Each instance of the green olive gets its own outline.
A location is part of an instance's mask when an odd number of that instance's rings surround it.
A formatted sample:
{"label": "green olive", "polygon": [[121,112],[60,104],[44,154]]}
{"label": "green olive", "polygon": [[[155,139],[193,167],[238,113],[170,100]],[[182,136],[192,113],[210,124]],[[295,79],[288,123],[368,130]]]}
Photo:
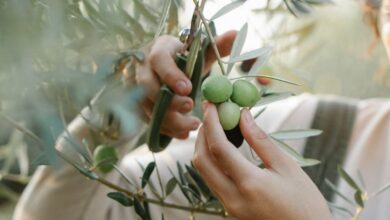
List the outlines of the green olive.
{"label": "green olive", "polygon": [[111,171],[114,167],[114,165],[118,160],[116,149],[114,147],[105,145],[99,145],[94,151],[94,163],[98,171],[102,172],[103,173],[107,173]]}
{"label": "green olive", "polygon": [[233,85],[233,90],[231,98],[231,100],[237,104],[242,107],[252,107],[257,103],[260,98],[260,95],[258,90],[255,85],[254,85],[248,81],[244,80],[237,80]]}
{"label": "green olive", "polygon": [[202,84],[201,90],[204,97],[204,98],[213,103],[220,103],[224,102],[229,99],[232,93],[233,89],[232,85],[229,79],[222,75],[214,76],[215,75],[207,77]]}
{"label": "green olive", "polygon": [[236,127],[238,124],[240,120],[240,107],[236,104],[232,102],[223,102],[225,103],[221,103],[218,107],[218,116],[221,124],[224,130],[230,130]]}

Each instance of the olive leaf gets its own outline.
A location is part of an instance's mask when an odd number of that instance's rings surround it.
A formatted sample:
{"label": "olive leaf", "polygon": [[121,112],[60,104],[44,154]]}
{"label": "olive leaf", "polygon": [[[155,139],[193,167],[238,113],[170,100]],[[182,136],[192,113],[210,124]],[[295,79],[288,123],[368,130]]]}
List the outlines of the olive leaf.
{"label": "olive leaf", "polygon": [[169,196],[174,190],[177,185],[177,181],[175,177],[172,177],[167,183],[165,188],[166,190],[166,195],[164,196]]}
{"label": "olive leaf", "polygon": [[79,165],[74,163],[75,164],[72,164],[77,170],[85,176],[90,178],[91,179],[95,180],[99,178],[96,173],[93,172],[88,170],[89,169],[84,168]]}
{"label": "olive leaf", "polygon": [[264,53],[258,56],[255,63],[253,65],[250,70],[248,74],[248,76],[252,76],[257,75],[260,70],[264,65],[264,64],[268,62],[268,61],[271,57],[272,53],[272,47],[264,47]]}
{"label": "olive leaf", "polygon": [[348,184],[350,186],[356,190],[359,191],[363,191],[360,188],[350,175],[339,165],[337,167],[337,171],[338,173]]}
{"label": "olive leaf", "polygon": [[218,210],[222,210],[224,208],[220,201],[216,200],[212,200],[205,203],[205,205],[206,208],[212,208]]}
{"label": "olive leaf", "polygon": [[[247,52],[240,55],[236,57],[231,58],[227,63],[234,63],[243,61],[255,58],[262,59],[267,56],[271,56],[270,55],[272,51],[272,47],[265,46],[267,47],[264,47]],[[254,65],[255,67],[255,64]]]}
{"label": "olive leaf", "polygon": [[122,205],[128,207],[133,206],[134,202],[127,196],[124,193],[120,192],[109,192],[106,196],[116,201]]}
{"label": "olive leaf", "polygon": [[265,107],[262,108],[257,112],[253,115],[254,120],[255,119],[259,117],[262,113],[264,113],[267,108]]}
{"label": "olive leaf", "polygon": [[135,185],[131,180],[118,166],[114,164],[113,166],[114,168],[127,183],[133,186],[135,186]]}
{"label": "olive leaf", "polygon": [[[196,191],[188,185],[183,185],[185,186],[182,186],[183,191],[187,192],[188,193],[194,197],[191,198],[195,198],[199,203],[201,200],[199,192]],[[194,203],[194,201],[191,202]]]}
{"label": "olive leaf", "polygon": [[201,47],[201,33],[200,31],[196,34],[195,38],[191,44],[190,50],[189,54],[187,58],[187,62],[185,70],[185,72],[189,79],[190,77],[191,79],[194,70],[197,59],[199,54],[199,50]]}
{"label": "olive leaf", "polygon": [[[233,44],[230,56],[230,60],[231,59],[238,56],[241,52],[245,42],[247,35],[248,29],[248,25],[249,24],[245,23],[238,32]],[[232,62],[228,64],[227,69],[227,73],[228,75],[231,71],[234,65],[234,62]]]}
{"label": "olive leaf", "polygon": [[293,159],[302,167],[314,166],[320,163],[321,162],[315,159],[305,158],[291,147],[285,143],[277,139],[270,137],[274,140],[275,140],[279,147]]}
{"label": "olive leaf", "polygon": [[348,217],[353,217],[354,215],[351,211],[346,208],[342,207],[330,202],[327,202],[328,205],[330,209],[337,211],[343,214],[348,215]]}
{"label": "olive leaf", "polygon": [[290,140],[306,138],[320,135],[322,132],[321,130],[315,129],[298,129],[296,130],[287,130],[274,132],[269,135],[273,137],[274,138],[280,140]]}
{"label": "olive leaf", "polygon": [[186,168],[188,173],[191,177],[194,182],[197,186],[202,194],[208,200],[211,195],[212,194],[210,190],[206,184],[203,179],[200,175],[197,170],[190,166],[186,165],[185,166]]}
{"label": "olive leaf", "polygon": [[144,188],[148,182],[151,175],[154,170],[156,165],[155,162],[150,162],[147,166],[142,177],[142,188]]}
{"label": "olive leaf", "polygon": [[362,196],[362,192],[359,190],[357,190],[354,195],[355,201],[362,209],[364,206],[364,201]]}
{"label": "olive leaf", "polygon": [[164,0],[164,2],[160,20],[157,31],[156,32],[154,38],[155,39],[159,36],[160,36],[165,27],[165,23],[169,14],[171,3],[172,0]]}
{"label": "olive leaf", "polygon": [[278,93],[265,93],[261,99],[257,102],[255,106],[259,106],[266,105],[270,103],[282,100],[288,98],[292,96],[294,96],[294,94],[290,92],[282,92]]}
{"label": "olive leaf", "polygon": [[224,6],[215,13],[210,19],[210,20],[214,20],[222,16],[239,7],[244,3],[245,3],[245,0],[236,0]]}
{"label": "olive leaf", "polygon": [[134,198],[134,208],[135,210],[138,215],[139,216],[140,216],[142,220],[149,220],[151,219],[149,215],[149,214],[140,201],[136,198]]}
{"label": "olive leaf", "polygon": [[329,187],[339,196],[344,200],[350,204],[353,205],[355,204],[349,199],[348,198],[348,197],[341,193],[337,188],[337,186],[332,183],[329,179],[325,178],[325,184]]}

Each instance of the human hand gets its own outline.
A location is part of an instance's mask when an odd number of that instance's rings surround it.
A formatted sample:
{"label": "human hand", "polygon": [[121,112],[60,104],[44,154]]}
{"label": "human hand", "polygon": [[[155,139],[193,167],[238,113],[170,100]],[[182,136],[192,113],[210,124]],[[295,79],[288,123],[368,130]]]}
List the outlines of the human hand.
{"label": "human hand", "polygon": [[[184,139],[188,137],[189,131],[198,129],[200,122],[198,118],[185,114],[192,110],[194,103],[192,99],[188,96],[192,89],[191,81],[187,77],[177,66],[175,62],[175,57],[176,53],[182,51],[184,46],[177,38],[170,36],[161,36],[149,47],[144,51],[146,56],[144,62],[137,65],[135,78],[138,85],[145,87],[147,91],[147,98],[143,101],[142,106],[145,118],[148,122],[151,118],[153,109],[161,84],[165,84],[174,91],[175,95],[167,111],[162,125],[161,132],[166,135],[180,139]],[[216,44],[221,56],[227,56],[230,52],[236,33],[235,31],[230,31],[216,38]],[[216,58],[216,57],[211,47],[206,53],[205,62],[205,67],[204,72],[208,72]]]}
{"label": "human hand", "polygon": [[195,153],[193,159],[193,163],[210,188],[221,201],[229,214],[235,218],[244,220],[263,219],[332,219],[325,200],[315,185],[299,166],[276,146],[271,140],[256,124],[248,109],[242,110],[240,121],[240,128],[244,138],[264,163],[265,168],[261,169],[247,160],[227,139],[219,122],[218,115],[215,105],[208,103],[204,103],[204,123],[198,134]]}

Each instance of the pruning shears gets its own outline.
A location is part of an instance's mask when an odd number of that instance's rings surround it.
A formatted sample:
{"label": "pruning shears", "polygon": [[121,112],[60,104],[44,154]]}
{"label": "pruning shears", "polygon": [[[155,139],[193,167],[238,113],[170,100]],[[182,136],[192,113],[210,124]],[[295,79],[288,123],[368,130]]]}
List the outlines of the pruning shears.
{"label": "pruning shears", "polygon": [[[200,83],[201,83],[201,77],[204,64],[204,60],[205,52],[210,43],[210,38],[207,37],[203,39],[199,13],[200,8],[197,6],[195,9],[192,17],[190,29],[183,29],[180,34],[180,40],[185,44],[185,50],[176,55],[176,63],[180,70],[181,70],[190,78],[193,88],[189,96],[195,101]],[[152,152],[159,152],[165,149],[170,143],[172,138],[166,135],[160,133],[160,128],[168,108],[175,93],[166,85],[161,85],[152,114],[151,121],[148,130],[147,129],[146,141],[149,148]],[[210,29],[214,30],[214,36],[215,34],[215,30],[213,22],[209,23]]]}

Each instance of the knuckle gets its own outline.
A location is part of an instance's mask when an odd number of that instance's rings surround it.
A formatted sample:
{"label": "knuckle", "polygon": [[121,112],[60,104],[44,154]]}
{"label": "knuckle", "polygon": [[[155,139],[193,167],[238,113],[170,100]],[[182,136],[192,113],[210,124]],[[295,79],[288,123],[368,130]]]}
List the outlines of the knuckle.
{"label": "knuckle", "polygon": [[246,196],[254,194],[254,193],[255,187],[254,189],[255,183],[252,181],[248,179],[244,179],[237,182],[237,187],[240,192],[244,195]]}
{"label": "knuckle", "polygon": [[209,148],[210,152],[215,156],[213,157],[220,158],[222,155],[221,146],[222,146],[225,144],[220,141],[210,141],[209,146]]}

